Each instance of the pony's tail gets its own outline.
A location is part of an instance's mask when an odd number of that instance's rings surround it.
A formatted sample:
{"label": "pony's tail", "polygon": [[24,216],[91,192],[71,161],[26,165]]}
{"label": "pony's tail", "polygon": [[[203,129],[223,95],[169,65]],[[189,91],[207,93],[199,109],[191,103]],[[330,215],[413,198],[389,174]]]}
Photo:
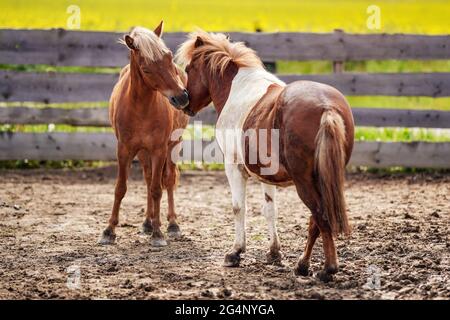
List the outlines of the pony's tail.
{"label": "pony's tail", "polygon": [[350,232],[350,228],[346,211],[346,205],[344,195],[345,162],[345,153],[344,148],[346,143],[345,130],[345,126],[342,118],[334,109],[328,109],[323,112],[318,133],[316,139],[315,164],[315,172],[318,179],[322,213],[328,222],[333,235],[342,234],[348,235]]}

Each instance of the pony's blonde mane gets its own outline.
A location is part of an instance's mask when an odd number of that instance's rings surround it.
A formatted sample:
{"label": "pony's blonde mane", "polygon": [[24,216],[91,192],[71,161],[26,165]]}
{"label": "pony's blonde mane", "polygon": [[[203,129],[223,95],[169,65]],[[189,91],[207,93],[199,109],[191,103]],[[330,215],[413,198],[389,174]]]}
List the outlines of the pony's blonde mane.
{"label": "pony's blonde mane", "polygon": [[[144,57],[151,61],[155,61],[161,59],[169,50],[161,38],[157,36],[154,32],[148,29],[139,26],[134,28],[129,35],[134,39],[133,45],[139,50]],[[126,45],[125,40],[123,39],[119,39],[119,43]]]}
{"label": "pony's blonde mane", "polygon": [[[208,33],[202,30],[198,30],[189,34],[189,39],[182,44],[179,48],[176,55],[176,61],[184,67],[185,67],[194,59],[198,59],[203,64],[207,66],[212,73],[217,72],[223,73],[226,68],[231,62],[235,63],[238,67],[257,67],[264,68],[260,58],[256,55],[255,51],[249,48],[242,42],[231,43],[225,35],[221,33]],[[198,37],[202,39],[204,44],[196,48],[195,47],[195,43]]]}

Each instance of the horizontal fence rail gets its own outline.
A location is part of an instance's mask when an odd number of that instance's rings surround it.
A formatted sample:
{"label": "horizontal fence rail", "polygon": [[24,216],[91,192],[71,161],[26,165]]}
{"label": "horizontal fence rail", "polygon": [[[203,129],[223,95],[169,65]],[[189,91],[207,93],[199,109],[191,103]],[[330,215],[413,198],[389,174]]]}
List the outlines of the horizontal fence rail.
{"label": "horizontal fence rail", "polygon": [[[108,108],[104,107],[88,108],[89,107],[73,109],[48,107],[44,108],[24,107],[0,107],[0,124],[63,124],[77,126],[87,126],[110,127]],[[446,111],[430,110],[414,110],[392,109],[368,108],[352,108],[352,112],[357,126],[392,127],[444,128],[450,128],[450,112]],[[190,119],[190,122],[200,121],[206,125],[215,125],[217,118],[217,113],[211,106]]]}
{"label": "horizontal fence rail", "polygon": [[[405,34],[348,34],[341,31],[331,33],[237,33],[233,32],[229,33],[232,41],[242,41],[255,50],[263,61],[288,60],[327,60],[338,61],[361,60],[380,60],[395,59],[399,60],[414,59],[448,59],[450,54],[450,35],[429,36]],[[106,32],[68,31],[63,29],[41,30],[24,30],[2,29],[0,33],[0,64],[46,64],[60,66],[122,66],[127,63],[127,49],[116,43],[126,33]],[[165,33],[163,38],[170,49],[174,51],[186,38],[186,33]]]}
{"label": "horizontal fence rail", "polygon": [[[233,41],[241,41],[255,50],[264,62],[273,67],[276,60],[324,60],[333,61],[334,74],[278,75],[281,79],[288,83],[299,80],[307,80],[325,83],[335,87],[346,95],[363,96],[407,96],[450,97],[450,72],[418,73],[344,73],[344,61],[377,60],[427,60],[450,59],[450,35],[429,36],[406,34],[350,34],[337,30],[332,33],[228,33]],[[118,78],[118,73],[24,72],[0,70],[0,102],[22,102],[20,107],[0,107],[0,124],[24,125],[31,124],[62,124],[78,126],[110,127],[108,109],[103,107],[90,108],[33,107],[33,103],[97,102],[109,100],[112,89]],[[42,64],[56,66],[117,67],[128,64],[128,49],[116,42],[126,33],[106,32],[68,31],[62,29],[40,30],[22,30],[0,29],[0,64]],[[7,133],[0,133],[0,160],[32,159],[41,160],[115,160],[116,142],[113,133],[64,133],[60,132],[44,133]],[[401,166],[439,168],[450,168],[450,143],[405,142],[356,142],[351,164],[360,166],[381,167]],[[393,127],[450,128],[450,111],[359,108],[353,108],[355,122],[357,126]],[[213,108],[207,108],[191,119],[191,123],[198,120],[207,125],[214,125],[218,116]],[[187,33],[166,33],[163,38],[170,49],[174,51],[186,39]],[[202,148],[196,148],[201,152],[194,155],[195,160],[202,161]],[[192,150],[192,141],[184,141],[185,150]],[[209,142],[197,140],[204,148]],[[187,152],[182,158],[187,161]]]}
{"label": "horizontal fence rail", "polygon": [[[30,101],[47,103],[107,101],[118,78],[117,74],[55,73],[0,71],[0,101],[7,102]],[[373,95],[396,96],[419,96],[442,97],[450,96],[450,73],[414,73],[390,74],[342,73],[344,74],[308,75],[280,75],[279,77],[288,83],[299,80],[317,81],[333,86],[346,95]]]}
{"label": "horizontal fence rail", "polygon": [[[116,139],[112,133],[1,133],[0,138],[0,160],[32,159],[37,160],[115,160]],[[438,143],[418,142],[412,143],[392,142],[388,143],[374,142],[356,142],[350,164],[357,166],[382,167],[402,166],[411,167],[443,168],[448,167],[450,159],[450,143]],[[180,160],[202,160],[202,153],[207,145],[217,143],[213,141],[198,141],[202,147],[194,149],[194,141],[183,141],[183,148],[190,151],[184,152]]]}

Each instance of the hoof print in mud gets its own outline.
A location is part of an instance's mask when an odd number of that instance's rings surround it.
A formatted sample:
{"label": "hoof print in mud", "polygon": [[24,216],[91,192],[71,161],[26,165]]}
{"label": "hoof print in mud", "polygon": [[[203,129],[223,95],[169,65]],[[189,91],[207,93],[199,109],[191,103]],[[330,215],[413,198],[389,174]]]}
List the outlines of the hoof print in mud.
{"label": "hoof print in mud", "polygon": [[142,233],[150,235],[153,233],[153,228],[151,224],[152,223],[146,220],[142,225]]}
{"label": "hoof print in mud", "polygon": [[175,239],[180,238],[182,235],[180,228],[177,223],[170,223],[167,229],[168,236]]}
{"label": "hoof print in mud", "polygon": [[110,245],[115,243],[116,237],[116,236],[111,230],[107,229],[105,230],[104,230],[101,237],[98,241],[98,244],[103,245]]}
{"label": "hoof print in mud", "polygon": [[230,254],[226,254],[225,257],[223,265],[226,267],[238,267],[240,264],[241,259],[240,254],[234,253],[228,253]]}
{"label": "hoof print in mud", "polygon": [[333,275],[323,270],[322,270],[318,272],[316,276],[319,280],[325,283],[327,283],[333,281]]}

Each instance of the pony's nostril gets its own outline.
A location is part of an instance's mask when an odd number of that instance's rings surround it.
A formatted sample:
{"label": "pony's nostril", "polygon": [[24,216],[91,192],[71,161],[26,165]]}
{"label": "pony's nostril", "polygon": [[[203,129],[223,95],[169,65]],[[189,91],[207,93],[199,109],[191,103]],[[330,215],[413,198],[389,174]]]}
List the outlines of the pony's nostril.
{"label": "pony's nostril", "polygon": [[177,98],[178,102],[184,107],[185,106],[189,103],[189,96],[187,90],[183,90],[183,94]]}

